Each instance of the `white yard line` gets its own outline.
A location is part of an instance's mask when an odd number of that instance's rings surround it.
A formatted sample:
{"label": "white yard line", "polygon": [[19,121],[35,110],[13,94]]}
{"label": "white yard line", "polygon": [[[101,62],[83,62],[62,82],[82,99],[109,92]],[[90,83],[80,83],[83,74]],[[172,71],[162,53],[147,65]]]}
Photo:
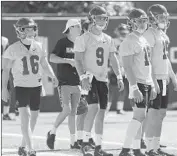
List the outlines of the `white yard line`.
{"label": "white yard line", "polygon": [[[38,152],[38,155],[41,156],[50,156],[48,155],[53,156],[76,156],[77,155],[78,156],[78,154],[73,154],[75,153],[71,154],[67,154],[60,152],[57,151],[56,153],[48,152]],[[15,156],[18,155],[14,153],[17,153],[17,149],[5,148],[3,148],[2,151],[2,155],[7,155],[8,153],[8,156]],[[13,153],[14,154],[9,154],[9,153]]]}
{"label": "white yard line", "polygon": [[[17,137],[17,138],[22,137],[22,135],[14,133],[2,133],[2,136],[6,136]],[[103,144],[112,145],[116,145],[121,146],[124,144],[120,142],[114,142],[104,141]],[[46,137],[42,136],[33,136],[34,139],[37,139],[46,140]],[[70,140],[66,138],[56,138],[56,140],[65,141],[65,142],[69,142]],[[177,150],[177,148],[169,146],[168,145],[167,149],[176,150]]]}

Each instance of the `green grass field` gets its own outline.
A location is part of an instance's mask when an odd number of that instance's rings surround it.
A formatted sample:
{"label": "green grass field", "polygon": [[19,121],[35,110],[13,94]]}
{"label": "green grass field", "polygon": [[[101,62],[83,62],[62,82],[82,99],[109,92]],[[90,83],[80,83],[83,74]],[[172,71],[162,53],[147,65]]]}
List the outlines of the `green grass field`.
{"label": "green grass field", "polygon": [[[83,156],[79,151],[74,151],[69,149],[69,132],[67,122],[67,118],[64,122],[59,128],[57,132],[57,138],[55,144],[55,149],[57,150],[52,151],[47,148],[46,143],[46,134],[51,128],[58,113],[41,113],[39,117],[37,125],[35,130],[33,139],[34,143],[34,146],[37,151],[37,156]],[[103,140],[104,144],[103,143],[103,148],[117,156],[120,152],[125,136],[126,130],[129,122],[132,116],[132,112],[128,112],[124,115],[118,115],[111,111],[105,121],[104,134]],[[1,140],[2,146],[2,155],[7,156],[17,156],[17,149],[20,144],[21,140],[21,135],[20,122],[18,116],[15,121],[2,121],[2,142]],[[177,111],[168,111],[167,116],[164,121],[163,126],[163,130],[161,140],[161,144],[166,145],[168,147],[163,149],[173,156],[177,156]]]}

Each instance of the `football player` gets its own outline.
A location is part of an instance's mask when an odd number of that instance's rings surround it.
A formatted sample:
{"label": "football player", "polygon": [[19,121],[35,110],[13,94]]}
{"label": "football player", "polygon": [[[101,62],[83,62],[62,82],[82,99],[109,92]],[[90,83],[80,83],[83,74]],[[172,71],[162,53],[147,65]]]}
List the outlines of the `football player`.
{"label": "football player", "polygon": [[43,48],[42,44],[34,40],[37,36],[38,32],[38,27],[34,20],[30,18],[20,18],[14,25],[19,40],[8,47],[3,56],[3,62],[2,85],[2,98],[6,103],[9,98],[9,93],[7,89],[7,85],[9,78],[9,73],[12,68],[12,74],[14,79],[13,83],[14,83],[16,95],[16,99],[19,103],[18,109],[20,114],[21,124],[21,128],[23,137],[21,147],[19,147],[18,154],[25,156],[27,155],[26,144],[28,149],[28,156],[36,156],[36,152],[33,148],[32,140],[31,139],[32,135],[31,134],[34,130],[39,112],[40,101],[41,85],[42,72],[44,72],[51,78],[53,82],[55,87],[58,85],[58,81],[51,67],[48,62],[47,58],[47,54]]}
{"label": "football player", "polygon": [[[132,153],[130,151],[132,143],[133,143],[133,156],[144,156],[140,149],[141,131],[142,124],[145,118],[146,114],[146,110],[149,99],[153,99],[156,97],[156,93],[153,81],[151,74],[152,74],[151,67],[150,59],[149,57],[150,49],[149,45],[147,41],[143,36],[143,34],[147,28],[148,24],[148,19],[147,15],[143,10],[139,9],[133,9],[128,16],[128,25],[131,27],[132,31],[123,41],[120,46],[120,56],[122,57],[123,65],[126,74],[128,79],[130,88],[129,93],[129,97],[131,101],[133,109],[133,117],[128,127],[126,134],[124,143],[123,148],[119,156],[132,156]],[[140,134],[139,138],[136,134]]]}
{"label": "football player", "polygon": [[164,6],[159,4],[154,4],[148,8],[148,12],[149,20],[151,27],[144,33],[144,37],[146,38],[150,45],[152,50],[151,58],[152,64],[153,73],[153,77],[155,84],[156,89],[158,94],[156,98],[151,102],[149,110],[148,109],[146,136],[147,153],[148,155],[157,154],[161,155],[165,153],[160,149],[160,140],[162,125],[163,120],[166,115],[166,113],[168,102],[168,90],[169,78],[171,78],[175,90],[177,91],[177,78],[174,73],[170,62],[168,58],[168,47],[170,42],[169,38],[165,33],[167,29],[169,26],[169,14]]}
{"label": "football player", "polygon": [[57,129],[62,123],[68,115],[68,124],[70,132],[70,148],[73,149],[80,149],[80,147],[77,142],[75,132],[76,134],[76,116],[77,106],[79,102],[80,98],[80,81],[75,66],[74,53],[73,49],[74,45],[74,42],[77,36],[79,36],[81,32],[81,21],[78,19],[69,19],[66,24],[65,30],[63,32],[66,36],[60,39],[57,43],[51,55],[50,56],[50,61],[53,63],[57,64],[58,77],[59,81],[59,85],[58,90],[61,104],[63,108],[62,112],[60,113],[59,114],[51,130],[48,132],[47,137],[47,145],[50,149],[54,149],[54,145],[56,134]]}
{"label": "football player", "polygon": [[[10,104],[10,100],[8,100],[8,102],[1,101],[2,105],[1,104],[2,108],[1,106],[3,115],[3,120],[12,120],[12,119],[9,114]],[[9,41],[8,38],[7,38],[3,36],[1,38],[2,43],[1,41],[1,56],[2,56],[4,51],[6,50],[9,45]],[[10,81],[13,79],[10,79],[8,83],[8,87],[9,91],[11,91],[12,85],[10,85],[14,82]],[[1,72],[2,74],[2,69]]]}
{"label": "football player", "polygon": [[[77,141],[80,146],[82,145],[83,141],[83,134],[84,122],[86,115],[86,114],[88,111],[88,104],[86,98],[86,97],[88,93],[87,91],[81,90],[81,97],[80,102],[77,109],[77,116],[78,114],[77,119]],[[82,32],[81,36],[84,32],[85,33],[90,30],[90,26],[91,24],[89,20],[87,18],[82,24]],[[94,148],[95,148],[95,143],[92,137],[90,135],[89,142],[91,147]]]}
{"label": "football player", "polygon": [[[111,67],[110,70],[108,74],[109,76],[109,97],[108,110],[107,110],[108,112],[110,108],[112,103],[113,99],[116,99],[116,101],[115,101],[117,106],[116,108],[117,114],[124,114],[123,109],[124,105],[124,101],[127,96],[128,98],[128,89],[129,87],[127,78],[126,78],[122,63],[122,61],[118,52],[117,52],[117,55],[118,59],[120,63],[122,76],[123,76],[124,88],[125,89],[121,92],[119,92],[119,88],[117,86],[117,81],[116,76],[113,71]],[[117,51],[120,51],[119,50],[120,43],[123,41],[127,34],[129,34],[129,29],[127,25],[122,23],[115,29],[116,38],[114,40],[116,48],[117,46]]]}
{"label": "football player", "polygon": [[[80,76],[81,83],[83,89],[89,91],[87,98],[88,105],[88,111],[84,123],[84,142],[81,149],[84,156],[88,155],[92,155],[89,150],[89,140],[94,120],[95,120],[95,141],[96,145],[94,153],[94,156],[111,156],[113,155],[102,150],[102,140],[104,120],[105,112],[107,107],[108,99],[107,75],[108,71],[108,59],[110,59],[113,69],[117,77],[118,87],[120,87],[120,92],[124,87],[122,77],[119,64],[115,53],[116,49],[113,41],[111,37],[104,33],[103,34],[103,30],[107,27],[109,19],[107,12],[104,8],[99,6],[95,6],[89,13],[89,19],[91,23],[90,31],[85,33],[77,38],[75,44],[74,50],[75,52],[76,68]],[[92,78],[92,81],[89,80]]]}

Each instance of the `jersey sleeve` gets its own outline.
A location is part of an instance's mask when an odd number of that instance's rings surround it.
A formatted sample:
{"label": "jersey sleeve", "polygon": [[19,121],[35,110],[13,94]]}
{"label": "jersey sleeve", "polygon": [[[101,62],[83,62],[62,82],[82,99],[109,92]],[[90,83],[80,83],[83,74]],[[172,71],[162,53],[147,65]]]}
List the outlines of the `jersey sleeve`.
{"label": "jersey sleeve", "polygon": [[133,55],[137,52],[134,51],[134,47],[133,49],[132,43],[129,42],[131,41],[125,40],[120,44],[119,51],[119,53],[121,57],[126,56]]}
{"label": "jersey sleeve", "polygon": [[149,43],[150,47],[154,47],[155,43],[155,34],[153,34],[152,30],[148,29],[143,35],[147,41]]}
{"label": "jersey sleeve", "polygon": [[61,38],[59,41],[58,39],[58,41],[54,48],[52,52],[52,54],[54,54],[58,56],[60,56],[62,52],[63,46]]}
{"label": "jersey sleeve", "polygon": [[82,35],[83,36],[78,36],[75,41],[74,46],[74,52],[85,52],[85,48],[86,50],[85,45],[84,36]]}
{"label": "jersey sleeve", "polygon": [[10,46],[4,51],[3,55],[3,59],[4,58],[12,60],[15,60],[15,55],[14,50],[11,49],[16,49],[11,46]]}
{"label": "jersey sleeve", "polygon": [[111,37],[110,41],[111,39],[110,44],[109,52],[117,52],[117,50],[115,42]]}

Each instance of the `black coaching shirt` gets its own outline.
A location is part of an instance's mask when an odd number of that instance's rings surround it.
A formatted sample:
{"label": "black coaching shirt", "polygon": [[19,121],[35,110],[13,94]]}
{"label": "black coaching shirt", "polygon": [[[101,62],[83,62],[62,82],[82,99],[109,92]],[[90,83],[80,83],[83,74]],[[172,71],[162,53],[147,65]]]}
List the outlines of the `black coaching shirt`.
{"label": "black coaching shirt", "polygon": [[[69,85],[73,86],[81,84],[80,83],[79,77],[77,73],[76,68],[71,66],[70,64],[62,63],[63,64],[59,63],[61,64],[57,64],[57,74],[59,82],[59,85]],[[74,59],[74,53],[73,51],[74,43],[71,41],[66,37],[61,39],[57,42],[57,43],[52,53],[58,56],[59,57],[63,58]]]}

